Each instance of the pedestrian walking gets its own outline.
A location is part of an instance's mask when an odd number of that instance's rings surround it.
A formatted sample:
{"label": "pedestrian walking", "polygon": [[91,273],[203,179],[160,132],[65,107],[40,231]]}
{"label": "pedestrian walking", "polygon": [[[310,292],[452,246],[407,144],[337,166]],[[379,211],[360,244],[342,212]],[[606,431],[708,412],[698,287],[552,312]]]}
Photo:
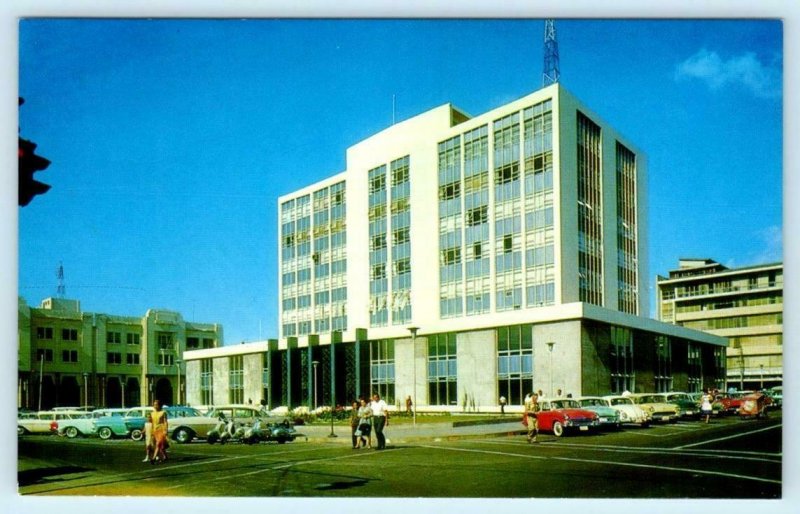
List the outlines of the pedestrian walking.
{"label": "pedestrian walking", "polygon": [[358,427],[360,418],[358,413],[360,405],[358,401],[353,401],[351,406],[350,421],[352,444],[352,449],[357,449],[360,432],[357,436]]}
{"label": "pedestrian walking", "polygon": [[356,434],[359,437],[355,448],[362,448],[366,445],[368,448],[372,448],[371,441],[371,427],[372,411],[370,406],[363,397],[360,400],[360,405],[358,409],[358,415],[359,419]]}
{"label": "pedestrian walking", "polygon": [[150,463],[162,462],[167,460],[166,450],[168,446],[167,436],[168,432],[168,420],[167,413],[161,409],[161,401],[155,400],[153,404],[154,409],[151,414],[153,437],[153,457]]}
{"label": "pedestrian walking", "polygon": [[151,458],[151,454],[153,449],[153,440],[152,427],[153,429],[152,418],[150,412],[147,412],[145,416],[144,435],[146,455],[142,462],[150,462]]}
{"label": "pedestrian walking", "polygon": [[412,415],[412,408],[413,404],[412,399],[410,395],[408,395],[405,401],[406,409],[406,414],[408,415]]}
{"label": "pedestrian walking", "polygon": [[537,437],[538,435],[538,422],[537,417],[539,410],[538,397],[537,393],[533,393],[525,404],[524,409],[527,421],[527,439],[528,443],[538,443]]}
{"label": "pedestrian walking", "polygon": [[377,449],[381,450],[385,449],[386,440],[383,431],[388,424],[389,417],[387,404],[381,399],[379,394],[375,393],[374,392],[370,406],[372,412],[373,428],[374,428],[377,441]]}
{"label": "pedestrian walking", "polygon": [[701,398],[701,415],[705,417],[705,424],[709,423],[710,416],[712,413],[712,396],[709,389]]}

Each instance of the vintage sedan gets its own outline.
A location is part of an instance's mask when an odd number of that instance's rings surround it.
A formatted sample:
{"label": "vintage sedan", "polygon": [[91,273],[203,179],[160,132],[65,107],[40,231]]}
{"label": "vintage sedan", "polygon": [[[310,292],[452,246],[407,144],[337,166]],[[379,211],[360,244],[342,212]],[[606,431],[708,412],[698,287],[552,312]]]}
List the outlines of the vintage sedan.
{"label": "vintage sedan", "polygon": [[651,417],[649,413],[640,407],[628,396],[612,396],[602,397],[606,404],[619,412],[621,423],[626,424],[635,424],[644,427],[649,427],[651,423]]}
{"label": "vintage sedan", "polygon": [[230,405],[218,405],[214,406],[207,412],[206,416],[216,419],[223,417],[228,420],[233,419],[235,423],[246,426],[252,426],[256,419],[265,417],[268,414],[262,409],[253,405],[247,405],[234,404]]}
{"label": "vintage sedan", "polygon": [[744,391],[729,391],[726,395],[721,395],[718,399],[722,406],[723,412],[729,414],[738,412],[738,410],[742,403],[744,397],[753,393],[753,391],[748,390]]}
{"label": "vintage sedan", "polygon": [[107,440],[113,437],[124,438],[130,437],[131,433],[126,424],[126,415],[132,410],[128,408],[116,408],[114,409],[106,409],[107,413],[106,415],[99,417],[94,420],[95,432],[102,440]]}
{"label": "vintage sedan", "polygon": [[[170,437],[180,443],[187,443],[196,438],[205,438],[208,432],[214,428],[218,422],[218,418],[204,415],[196,409],[191,407],[164,407],[167,417]],[[143,436],[146,413],[152,411],[152,406],[134,415],[126,416],[126,423],[134,440],[140,440]]]}
{"label": "vintage sedan", "polygon": [[573,399],[565,398],[558,398],[554,399],[543,399],[539,401],[540,411],[537,416],[539,431],[551,432],[557,437],[561,437],[567,431],[589,431],[599,426],[599,416],[594,412],[581,408],[579,403]]}
{"label": "vintage sedan", "polygon": [[681,392],[667,392],[657,394],[662,397],[666,403],[671,403],[676,405],[679,410],[679,417],[683,419],[698,418],[700,414],[700,406],[698,402],[687,393]]}
{"label": "vintage sedan", "polygon": [[654,393],[642,393],[638,394],[631,394],[630,397],[639,407],[649,413],[652,422],[676,422],[679,417],[679,409],[677,405],[671,403],[667,403],[661,395]]}
{"label": "vintage sedan", "polygon": [[[96,435],[96,430],[95,421],[99,418],[110,415],[114,409],[97,409],[81,417],[75,417],[71,419],[59,421],[58,426],[58,434],[70,438],[74,438],[80,436],[85,436]],[[118,409],[121,411],[124,409]]]}
{"label": "vintage sedan", "polygon": [[574,399],[583,409],[594,412],[598,415],[600,428],[611,428],[620,429],[622,423],[619,411],[610,407],[606,401],[600,397],[588,397],[579,397]]}

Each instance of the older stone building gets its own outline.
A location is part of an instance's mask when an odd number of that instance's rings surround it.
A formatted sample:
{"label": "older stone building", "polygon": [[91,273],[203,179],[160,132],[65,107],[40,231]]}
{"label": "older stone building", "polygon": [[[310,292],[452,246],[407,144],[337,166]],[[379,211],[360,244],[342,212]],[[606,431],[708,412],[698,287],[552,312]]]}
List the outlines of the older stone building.
{"label": "older stone building", "polygon": [[60,298],[46,298],[39,307],[31,307],[20,297],[18,313],[18,334],[19,346],[18,407],[35,410],[64,406],[124,407],[149,403],[156,397],[166,404],[176,404],[185,401],[182,353],[188,349],[212,348],[222,345],[222,326],[215,324],[186,322],[179,313],[165,310],[151,309],[142,317],[130,317],[80,311],[80,301]]}

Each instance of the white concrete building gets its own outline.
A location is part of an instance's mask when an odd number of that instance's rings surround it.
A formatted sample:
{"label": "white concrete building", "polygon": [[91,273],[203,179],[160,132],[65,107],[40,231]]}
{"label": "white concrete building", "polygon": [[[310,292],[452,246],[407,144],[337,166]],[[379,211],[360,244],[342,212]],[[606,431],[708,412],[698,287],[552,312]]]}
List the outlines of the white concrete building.
{"label": "white concrete building", "polygon": [[[473,118],[448,103],[396,124],[347,149],[347,170],[279,198],[280,338],[272,342],[264,398],[270,404],[347,402],[356,396],[377,390],[393,404],[410,395],[420,407],[453,409],[493,407],[501,394],[514,404],[533,389],[582,393],[664,389],[687,383],[690,355],[708,353],[715,365],[691,370],[696,379],[717,385],[724,376],[724,358],[715,360],[723,339],[638,317],[647,310],[646,200],[645,159],[642,153],[557,83]],[[199,351],[185,357],[220,364],[211,353]],[[418,327],[414,345],[408,328]]]}

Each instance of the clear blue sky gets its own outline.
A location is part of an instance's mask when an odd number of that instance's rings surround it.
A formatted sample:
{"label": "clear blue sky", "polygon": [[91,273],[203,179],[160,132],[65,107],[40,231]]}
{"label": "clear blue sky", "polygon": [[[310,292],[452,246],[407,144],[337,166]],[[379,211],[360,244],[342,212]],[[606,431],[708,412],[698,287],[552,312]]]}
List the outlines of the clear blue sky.
{"label": "clear blue sky", "polygon": [[[20,111],[20,136],[34,140],[52,165],[38,177],[53,188],[19,211],[19,294],[33,306],[57,291],[56,268],[63,261],[67,297],[80,299],[83,310],[141,317],[150,307],[177,310],[188,320],[223,324],[226,344],[277,336],[277,197],[344,170],[346,148],[390,125],[393,94],[399,120],[450,101],[474,116],[538,89],[541,85],[543,24],[542,20],[268,21],[28,20],[20,23],[19,92],[27,101]],[[682,257],[709,257],[733,267],[782,260],[782,24],[777,21],[618,21],[558,20],[557,25],[563,85],[648,155],[650,287]]]}

